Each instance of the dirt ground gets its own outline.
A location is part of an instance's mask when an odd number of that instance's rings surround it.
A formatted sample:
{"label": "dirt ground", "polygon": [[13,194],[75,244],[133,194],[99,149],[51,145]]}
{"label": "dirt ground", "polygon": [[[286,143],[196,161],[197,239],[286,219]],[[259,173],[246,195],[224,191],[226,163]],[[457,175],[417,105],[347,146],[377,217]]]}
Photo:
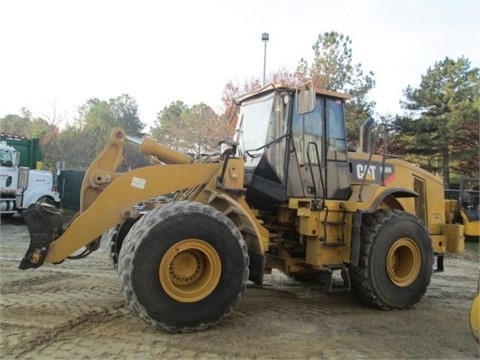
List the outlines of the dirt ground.
{"label": "dirt ground", "polygon": [[250,284],[232,315],[210,330],[187,334],[170,334],[155,330],[131,313],[124,305],[116,272],[112,267],[105,243],[96,253],[85,259],[67,262],[59,266],[47,265],[35,270],[20,271],[18,265],[28,245],[28,231],[21,218],[14,218],[7,221],[2,220],[0,228],[0,354],[2,359],[443,359],[479,359],[479,348],[469,331],[469,309],[476,290],[479,271],[479,258],[478,243],[468,243],[465,253],[447,256],[445,260],[445,272],[434,274],[428,291],[422,301],[413,308],[405,311],[381,311],[365,306],[349,292],[324,293],[319,285],[299,283],[277,272],[267,275],[264,288]]}

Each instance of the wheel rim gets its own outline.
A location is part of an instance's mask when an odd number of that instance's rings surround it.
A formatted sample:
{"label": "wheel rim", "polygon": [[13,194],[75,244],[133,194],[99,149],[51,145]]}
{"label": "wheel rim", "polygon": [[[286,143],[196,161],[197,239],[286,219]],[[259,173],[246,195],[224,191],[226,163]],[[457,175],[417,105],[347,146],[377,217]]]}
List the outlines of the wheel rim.
{"label": "wheel rim", "polygon": [[418,246],[412,239],[406,238],[401,238],[393,244],[388,253],[386,267],[387,265],[387,272],[390,280],[396,285],[400,287],[405,287],[410,285],[415,281],[419,274],[421,266],[421,254]]}
{"label": "wheel rim", "polygon": [[220,279],[221,273],[221,263],[219,255],[211,245],[199,239],[187,239],[177,243],[168,249],[161,261],[159,268],[159,276],[160,282],[164,290],[169,296],[178,301],[186,303],[192,303],[203,299],[210,295],[216,287]]}

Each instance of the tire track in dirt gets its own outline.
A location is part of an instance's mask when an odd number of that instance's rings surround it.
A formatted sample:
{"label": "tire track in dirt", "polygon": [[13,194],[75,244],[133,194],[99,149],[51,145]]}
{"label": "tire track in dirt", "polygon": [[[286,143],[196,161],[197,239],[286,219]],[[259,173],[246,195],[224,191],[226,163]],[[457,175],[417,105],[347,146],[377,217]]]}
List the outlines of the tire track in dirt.
{"label": "tire track in dirt", "polygon": [[74,280],[75,277],[79,277],[82,275],[73,275],[65,273],[50,273],[40,276],[36,276],[18,280],[6,281],[1,282],[0,294],[6,294],[15,293],[15,294],[27,292],[28,293],[34,292],[36,287],[40,287],[53,282],[57,282],[65,279]]}
{"label": "tire track in dirt", "polygon": [[[58,341],[59,337],[67,338],[70,337],[76,337],[86,329],[99,327],[120,317],[125,315],[125,310],[123,304],[114,307],[95,310],[82,314],[72,319],[48,329],[42,329],[43,331],[34,333],[33,337],[21,339],[22,345],[20,348],[15,346],[10,348],[3,348],[3,354],[12,356],[19,359],[30,353],[37,354],[41,349],[50,348],[54,350],[55,346],[54,343]],[[4,330],[8,330],[9,326],[5,326]],[[14,326],[10,324],[10,329]]]}

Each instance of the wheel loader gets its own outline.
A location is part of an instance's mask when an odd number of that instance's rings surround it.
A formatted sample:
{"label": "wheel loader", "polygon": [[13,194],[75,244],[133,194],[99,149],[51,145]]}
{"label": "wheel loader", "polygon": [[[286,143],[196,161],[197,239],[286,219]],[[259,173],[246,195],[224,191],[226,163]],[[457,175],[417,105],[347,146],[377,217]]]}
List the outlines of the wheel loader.
{"label": "wheel loader", "polygon": [[[62,225],[56,209],[38,205],[23,214],[30,232],[30,245],[20,264],[20,269],[37,268],[45,263],[59,264],[66,260],[84,257],[98,248],[102,234],[111,244],[112,259],[117,266],[122,290],[127,305],[137,315],[155,328],[175,332],[187,332],[209,328],[230,314],[250,281],[262,287],[263,275],[276,268],[292,278],[307,280],[321,276],[328,289],[352,289],[366,304],[382,309],[406,309],[417,303],[425,293],[434,270],[442,270],[445,253],[463,250],[463,225],[446,223],[446,208],[442,181],[424,170],[387,153],[386,140],[390,126],[369,120],[363,124],[358,149],[348,147],[345,130],[344,107],[348,95],[313,87],[309,82],[298,87],[268,85],[260,90],[237,99],[235,136],[221,143],[219,153],[197,159],[164,146],[148,138],[141,141],[130,137],[120,128],[113,129],[109,141],[87,170],[81,190],[80,211],[67,225]],[[117,173],[125,141],[140,142],[140,152],[156,160],[153,164],[124,173]]]}

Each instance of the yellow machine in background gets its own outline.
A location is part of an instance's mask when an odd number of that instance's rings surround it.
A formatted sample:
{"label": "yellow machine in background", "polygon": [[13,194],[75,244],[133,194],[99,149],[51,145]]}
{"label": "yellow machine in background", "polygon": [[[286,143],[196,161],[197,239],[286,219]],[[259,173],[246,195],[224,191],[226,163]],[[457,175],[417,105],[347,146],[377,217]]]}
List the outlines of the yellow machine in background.
{"label": "yellow machine in background", "polygon": [[[381,309],[407,309],[420,300],[429,285],[436,257],[438,270],[443,270],[443,258],[447,251],[463,251],[463,225],[448,222],[442,181],[419,167],[386,155],[386,144],[380,154],[372,154],[377,138],[386,139],[389,126],[381,123],[373,133],[373,121],[367,121],[362,129],[359,151],[347,150],[343,105],[349,96],[306,85],[298,88],[270,86],[237,99],[236,134],[234,140],[223,142],[219,154],[197,159],[165,147],[149,139],[141,141],[140,152],[155,158],[158,164],[136,169],[126,173],[117,173],[125,141],[131,140],[122,129],[114,129],[107,145],[92,163],[85,176],[81,194],[81,209],[71,223],[61,228],[56,210],[39,205],[24,214],[31,236],[31,243],[20,265],[21,269],[36,268],[45,263],[59,264],[66,259],[83,257],[96,250],[101,236],[108,231],[113,261],[118,267],[124,296],[131,310],[152,326],[174,332],[201,330],[216,324],[231,312],[250,280],[261,286],[264,273],[276,268],[293,277],[310,277],[325,274],[330,290],[337,285],[354,290],[366,303]],[[336,285],[331,275],[339,271],[344,282]]]}
{"label": "yellow machine in background", "polygon": [[459,178],[459,189],[445,189],[445,195],[447,199],[447,217],[450,222],[462,224],[464,225],[464,235],[467,239],[476,240],[478,241],[480,236],[480,217],[479,190],[480,180],[473,178]]}

